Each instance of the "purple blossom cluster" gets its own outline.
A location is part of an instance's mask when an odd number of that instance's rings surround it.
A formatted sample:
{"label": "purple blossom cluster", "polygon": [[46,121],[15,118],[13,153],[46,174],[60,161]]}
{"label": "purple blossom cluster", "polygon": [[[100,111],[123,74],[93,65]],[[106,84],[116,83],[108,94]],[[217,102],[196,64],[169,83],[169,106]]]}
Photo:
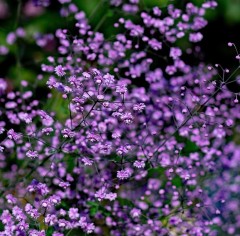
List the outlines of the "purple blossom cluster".
{"label": "purple blossom cluster", "polygon": [[[240,157],[240,147],[235,139],[240,130],[239,122],[240,118],[238,96],[228,89],[228,84],[235,82],[239,79],[239,53],[234,43],[228,43],[229,50],[236,50],[236,69],[227,69],[218,64],[209,66],[200,61],[197,65],[190,65],[185,58],[198,52],[199,48],[194,45],[204,37],[201,31],[207,24],[204,13],[217,7],[217,2],[210,0],[203,2],[201,6],[196,6],[192,3],[187,3],[184,9],[179,9],[170,3],[165,12],[157,6],[150,10],[141,8],[139,0],[111,0],[107,2],[114,9],[120,11],[119,17],[114,24],[117,33],[110,39],[90,26],[85,13],[69,0],[58,0],[61,4],[60,15],[64,18],[71,17],[75,18],[75,35],[68,29],[57,29],[55,33],[32,35],[37,45],[44,49],[52,39],[58,46],[58,52],[46,58],[46,62],[41,64],[42,73],[35,80],[41,80],[44,76],[48,100],[58,100],[64,104],[68,115],[59,117],[56,111],[48,109],[36,98],[34,89],[26,81],[22,80],[20,91],[12,90],[6,79],[0,79],[0,138],[0,157],[1,175],[0,188],[1,228],[0,235],[25,235],[40,236],[51,235],[55,236],[89,234],[97,235],[132,236],[174,235],[193,236],[240,235],[239,169]],[[7,45],[12,45],[20,38],[26,37],[25,29],[19,28],[6,37]],[[191,47],[187,50],[181,48],[177,42],[182,38],[186,38]],[[48,6],[51,1],[33,1],[36,6]],[[0,56],[8,53],[8,46],[0,46]]]}

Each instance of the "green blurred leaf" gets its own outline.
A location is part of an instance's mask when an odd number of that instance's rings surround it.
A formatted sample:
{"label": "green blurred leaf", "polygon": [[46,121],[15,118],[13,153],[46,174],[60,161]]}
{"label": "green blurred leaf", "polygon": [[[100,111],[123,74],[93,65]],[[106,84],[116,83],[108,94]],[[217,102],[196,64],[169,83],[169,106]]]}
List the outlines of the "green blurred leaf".
{"label": "green blurred leaf", "polygon": [[185,142],[185,145],[181,152],[183,154],[188,156],[190,153],[196,152],[200,150],[198,146],[193,142],[187,139]]}
{"label": "green blurred leaf", "polygon": [[182,186],[183,184],[182,185],[182,180],[177,174],[172,180],[172,184],[177,187],[177,188]]}
{"label": "green blurred leaf", "polygon": [[119,203],[123,206],[132,206],[130,207],[134,206],[133,202],[128,199],[122,198],[117,198]]}
{"label": "green blurred leaf", "polygon": [[162,175],[164,173],[165,169],[162,167],[155,167],[157,168],[153,168],[148,171],[148,177],[156,177],[157,176],[158,177]]}

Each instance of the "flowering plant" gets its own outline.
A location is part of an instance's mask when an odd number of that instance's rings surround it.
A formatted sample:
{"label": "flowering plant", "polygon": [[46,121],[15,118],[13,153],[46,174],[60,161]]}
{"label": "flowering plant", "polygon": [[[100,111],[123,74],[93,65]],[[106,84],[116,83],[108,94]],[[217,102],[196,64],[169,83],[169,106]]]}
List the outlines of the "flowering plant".
{"label": "flowering plant", "polygon": [[[238,92],[229,89],[230,84],[237,84],[239,78],[240,56],[237,46],[230,41],[227,45],[236,52],[235,69],[224,68],[219,63],[212,66],[206,65],[196,55],[200,49],[194,45],[203,39],[202,29],[207,25],[206,12],[215,10],[218,3],[212,0],[204,1],[198,7],[190,2],[179,8],[169,3],[166,8],[155,7],[148,9],[140,0],[118,0],[100,1],[100,5],[105,4],[117,15],[113,25],[116,33],[108,39],[102,32],[98,32],[99,25],[92,29],[87,16],[70,0],[59,0],[61,22],[74,18],[74,25],[56,28],[55,34],[38,32],[33,34],[16,23],[16,29],[7,35],[5,44],[0,47],[0,53],[3,58],[11,55],[12,46],[18,47],[15,57],[21,83],[19,90],[13,89],[9,80],[4,78],[0,80],[1,119],[0,124],[0,158],[1,172],[0,191],[1,197],[0,206],[0,235],[51,235],[55,236],[70,235],[126,235],[130,236],[175,235],[191,236],[240,234],[238,190],[239,177],[238,173],[240,148],[234,138],[239,131],[239,113]],[[33,84],[26,81],[21,73],[24,64],[19,53],[19,42],[26,44],[32,39],[41,50],[51,52],[38,67],[39,73]],[[27,16],[35,17],[53,4],[47,0],[37,0],[26,3],[24,11]],[[190,46],[187,50],[180,47],[178,42],[184,38]],[[23,3],[19,0],[19,13]],[[44,83],[44,95],[40,90]],[[196,63],[191,63],[191,58],[195,58]],[[56,51],[50,47],[54,43]],[[56,103],[61,103],[56,111]]]}

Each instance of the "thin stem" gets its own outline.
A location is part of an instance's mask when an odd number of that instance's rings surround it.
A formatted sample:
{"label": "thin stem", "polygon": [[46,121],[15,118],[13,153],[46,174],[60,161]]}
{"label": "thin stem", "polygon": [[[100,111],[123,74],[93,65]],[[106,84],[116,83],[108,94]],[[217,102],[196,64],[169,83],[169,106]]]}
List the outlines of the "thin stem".
{"label": "thin stem", "polygon": [[[149,159],[156,155],[160,148],[164,146],[173,136],[177,134],[180,129],[185,126],[186,123],[195,115],[217,94],[221,90],[222,86],[220,86],[204,103],[199,106],[200,105],[197,105],[193,108],[191,112],[179,127],[168,137],[164,140],[162,144],[160,144],[154,152],[153,156],[150,158]],[[240,67],[238,66],[236,70],[232,73],[226,81],[227,83],[237,71]]]}

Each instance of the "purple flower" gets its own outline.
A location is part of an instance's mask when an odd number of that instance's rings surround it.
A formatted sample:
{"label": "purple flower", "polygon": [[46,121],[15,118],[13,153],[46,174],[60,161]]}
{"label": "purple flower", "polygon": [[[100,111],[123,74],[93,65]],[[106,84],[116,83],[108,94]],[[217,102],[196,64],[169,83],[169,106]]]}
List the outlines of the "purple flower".
{"label": "purple flower", "polygon": [[4,147],[2,146],[0,146],[0,152],[3,152],[4,151]]}
{"label": "purple flower", "polygon": [[50,135],[51,132],[53,132],[53,130],[50,126],[49,128],[43,128],[42,131],[43,134]]}
{"label": "purple flower", "polygon": [[182,53],[181,49],[173,47],[170,49],[170,57],[171,57],[175,60],[181,56],[182,54]]}
{"label": "purple flower", "polygon": [[115,193],[107,193],[105,197],[105,199],[107,199],[111,201],[113,201],[117,198],[117,194]]}
{"label": "purple flower", "polygon": [[116,86],[116,92],[121,94],[125,94],[127,92],[127,88],[126,84],[120,84]]}
{"label": "purple flower", "polygon": [[141,215],[141,210],[135,208],[131,210],[130,213],[133,218],[139,218]]}
{"label": "purple flower", "polygon": [[26,156],[32,159],[38,158],[38,152],[37,151],[29,150],[26,154]]}
{"label": "purple flower", "polygon": [[129,112],[125,112],[127,113],[122,114],[120,118],[121,118],[122,121],[124,121],[124,123],[128,125],[132,123],[133,121],[133,117],[131,113]]}
{"label": "purple flower", "polygon": [[108,72],[107,74],[106,74],[103,76],[104,82],[105,85],[108,86],[114,83],[115,82],[114,77],[114,76],[109,74]]}
{"label": "purple flower", "polygon": [[80,216],[78,212],[78,209],[76,208],[70,208],[68,214],[70,219],[74,220],[79,219],[79,215]]}
{"label": "purple flower", "polygon": [[[238,94],[231,93],[227,85],[238,80],[233,71],[217,64],[208,70],[203,60],[196,57],[193,63],[190,59],[197,54],[202,55],[200,46],[196,47],[188,42],[198,42],[204,37],[199,31],[207,25],[205,17],[206,9],[215,7],[217,2],[209,0],[196,7],[191,1],[177,8],[175,4],[168,4],[163,15],[158,6],[149,10],[138,0],[110,0],[111,8],[118,6],[119,19],[114,23],[118,33],[107,40],[102,32],[97,32],[90,24],[86,14],[71,0],[60,0],[60,15],[65,21],[67,16],[75,21],[74,25],[66,25],[66,29],[56,29],[56,34],[34,34],[33,38],[40,51],[47,51],[46,64],[41,64],[42,74],[36,75],[36,82],[48,77],[45,91],[51,90],[43,98],[34,90],[38,83],[31,84],[24,79],[20,83],[22,91],[18,91],[7,83],[4,79],[0,79],[0,117],[0,128],[1,142],[0,146],[1,190],[2,198],[0,202],[2,209],[0,216],[2,224],[0,235],[44,235],[50,232],[54,236],[60,236],[80,230],[87,234],[101,235],[106,232],[114,236],[125,235],[168,235],[172,232],[177,235],[199,235],[236,234],[239,230],[239,209],[237,195],[239,189],[240,148],[235,139],[240,130]],[[9,33],[6,38],[6,44],[13,44],[18,41],[25,44],[27,30],[23,27]],[[229,42],[230,50],[235,50],[234,63],[239,57],[238,45]],[[186,50],[177,47],[184,36],[190,47]],[[47,6],[50,1],[44,0],[34,0],[37,6]],[[44,9],[35,7],[29,2],[35,14],[40,14]],[[7,54],[8,48],[0,45],[0,54]],[[40,229],[35,228],[35,222],[40,223]],[[39,158],[30,162],[28,158]],[[58,45],[55,53],[53,45]],[[201,210],[207,211],[208,217]],[[21,66],[25,66],[24,60]]]}
{"label": "purple flower", "polygon": [[200,32],[196,33],[191,33],[189,37],[190,42],[194,42],[194,43],[198,42],[202,40],[203,36]]}
{"label": "purple flower", "polygon": [[84,157],[81,159],[85,166],[92,166],[93,162],[91,159]]}
{"label": "purple flower", "polygon": [[18,133],[17,133],[12,129],[10,129],[7,133],[7,135],[9,139],[13,139],[15,141],[19,140],[22,136],[22,134]]}
{"label": "purple flower", "polygon": [[152,49],[156,51],[162,49],[162,43],[156,40],[156,39],[152,39],[148,41],[149,45]]}
{"label": "purple flower", "polygon": [[145,162],[143,161],[135,161],[133,165],[135,166],[133,167],[140,168],[144,168],[145,166]]}
{"label": "purple flower", "polygon": [[50,0],[32,0],[32,1],[35,6],[39,6],[48,7],[50,4]]}
{"label": "purple flower", "polygon": [[75,136],[75,132],[71,131],[72,130],[65,128],[67,129],[64,129],[60,132],[62,133],[64,138],[73,138]]}
{"label": "purple flower", "polygon": [[146,107],[144,103],[138,103],[140,104],[136,104],[133,106],[133,110],[135,111],[138,111],[140,114]]}
{"label": "purple flower", "polygon": [[61,65],[57,65],[59,66],[56,66],[54,70],[56,74],[60,77],[62,77],[66,74],[65,71],[64,67]]}
{"label": "purple flower", "polygon": [[117,178],[121,179],[119,180],[124,180],[130,178],[131,174],[132,173],[128,170],[119,170],[121,171],[117,171]]}

